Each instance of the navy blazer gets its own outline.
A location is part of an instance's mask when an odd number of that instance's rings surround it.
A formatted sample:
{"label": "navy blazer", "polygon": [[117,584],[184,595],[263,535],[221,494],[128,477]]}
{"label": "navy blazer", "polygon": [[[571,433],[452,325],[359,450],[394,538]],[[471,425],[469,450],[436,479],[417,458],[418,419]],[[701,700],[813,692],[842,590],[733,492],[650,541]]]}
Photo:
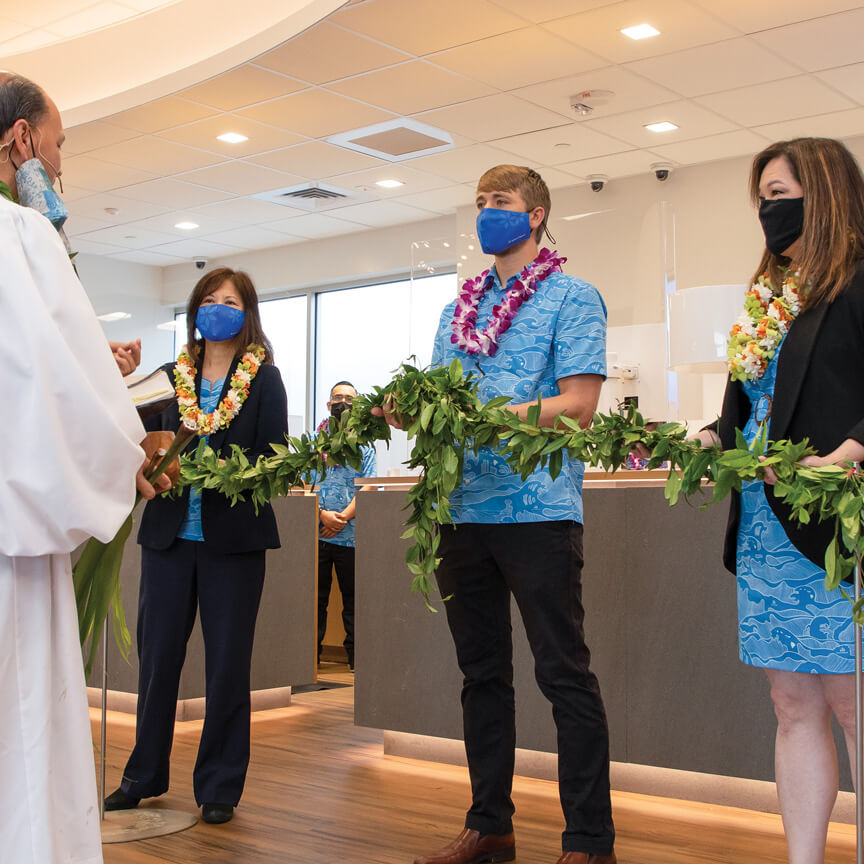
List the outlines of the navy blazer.
{"label": "navy blazer", "polygon": [[[278,369],[273,365],[262,365],[252,383],[248,397],[239,413],[229,425],[210,435],[209,445],[222,456],[230,456],[230,444],[236,444],[243,448],[253,463],[259,455],[273,455],[269,443],[282,443],[288,431],[286,392]],[[269,503],[260,507],[257,516],[251,503],[242,500],[232,507],[228,498],[213,490],[202,490],[202,528],[205,540],[216,552],[237,553],[277,548],[280,544],[274,513]],[[176,497],[157,496],[145,506],[138,535],[140,545],[159,550],[167,549],[174,541],[185,517],[188,505],[189,491],[187,487]],[[176,402],[160,413],[147,420],[144,426],[149,431],[167,430],[175,433],[181,422]],[[220,399],[228,392],[232,370],[225,380]],[[184,452],[193,452],[200,439],[194,438]],[[174,363],[162,367],[172,377]],[[200,393],[200,370],[196,377],[196,392]]]}
{"label": "navy blazer", "polygon": [[[770,440],[788,439],[797,442],[807,438],[820,455],[825,455],[850,438],[864,444],[864,265],[863,261],[846,290],[831,304],[823,303],[804,312],[793,322],[783,344],[779,359],[769,429]],[[834,521],[819,522],[815,519],[805,526],[791,518],[791,508],[775,497],[771,486],[765,485],[766,498],[793,545],[819,567],[824,567],[825,552],[834,535]],[[713,426],[719,435],[724,449],[735,448],[735,428],[743,429],[750,415],[751,406],[740,382],[727,382],[721,416]],[[723,553],[724,564],[731,573],[736,573],[737,534],[740,517],[740,494],[733,491]]]}

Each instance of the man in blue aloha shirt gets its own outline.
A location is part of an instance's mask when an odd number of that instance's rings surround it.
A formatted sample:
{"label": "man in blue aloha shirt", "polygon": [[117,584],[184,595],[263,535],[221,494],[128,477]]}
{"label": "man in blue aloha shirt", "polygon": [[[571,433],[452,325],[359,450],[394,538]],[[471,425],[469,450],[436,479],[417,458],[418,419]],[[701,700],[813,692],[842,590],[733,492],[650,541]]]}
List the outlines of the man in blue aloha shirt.
{"label": "man in blue aloha shirt", "polygon": [[[452,595],[444,605],[464,680],[462,695],[465,743],[473,796],[463,832],[446,848],[416,860],[414,864],[464,864],[515,859],[511,796],[515,741],[515,715],[510,618],[511,594],[516,599],[533,653],[538,684],[551,703],[558,732],[559,791],[566,822],[559,864],[614,864],[614,831],[610,805],[608,729],[597,680],[589,668],[590,655],[584,640],[581,598],[583,463],[565,459],[561,473],[553,482],[548,469],[538,469],[523,482],[491,448],[465,457],[463,483],[451,497],[453,525],[442,525],[437,579],[442,596]],[[477,232],[484,252],[495,255],[494,268],[442,311],[431,366],[448,366],[455,357],[481,377],[478,390],[484,401],[503,395],[512,398],[511,409],[525,420],[529,406],[542,396],[540,425],[553,425],[560,412],[587,425],[591,420],[605,375],[606,307],[594,286],[560,271],[561,258],[537,247],[550,213],[550,191],[538,173],[528,168],[504,165],[485,172],[477,187]]]}
{"label": "man in blue aloha shirt", "polygon": [[[348,466],[328,466],[326,475],[319,485],[318,613],[317,648],[319,662],[321,658],[322,642],[326,631],[327,613],[334,567],[343,602],[342,617],[345,633],[344,645],[350,669],[354,670],[355,545],[355,478],[375,476],[376,458],[374,447],[363,447],[362,463],[360,472]],[[350,382],[340,381],[332,388],[327,406],[330,416],[325,422],[338,424],[344,411],[349,411],[357,392]]]}

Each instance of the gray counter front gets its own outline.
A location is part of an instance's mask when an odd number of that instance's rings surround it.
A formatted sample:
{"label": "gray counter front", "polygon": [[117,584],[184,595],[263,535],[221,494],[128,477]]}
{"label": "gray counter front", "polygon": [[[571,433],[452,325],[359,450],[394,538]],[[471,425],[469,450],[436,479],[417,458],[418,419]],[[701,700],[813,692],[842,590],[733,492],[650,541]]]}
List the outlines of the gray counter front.
{"label": "gray counter front", "polygon": [[[735,579],[719,561],[728,508],[725,503],[702,510],[684,501],[670,509],[661,487],[637,484],[601,489],[587,483],[584,496],[584,541],[583,600],[586,611],[586,636],[608,714],[612,761],[757,780],[773,780],[773,742],[776,726],[765,674],[738,661]],[[355,723],[368,727],[461,740],[460,676],[440,597],[433,615],[410,590],[411,575],[403,563],[407,542],[399,539],[405,518],[406,490],[359,492],[357,508],[357,593]],[[557,745],[550,707],[534,682],[532,660],[516,606],[512,613],[518,748],[554,753]],[[848,764],[841,755],[841,786],[851,790]]]}

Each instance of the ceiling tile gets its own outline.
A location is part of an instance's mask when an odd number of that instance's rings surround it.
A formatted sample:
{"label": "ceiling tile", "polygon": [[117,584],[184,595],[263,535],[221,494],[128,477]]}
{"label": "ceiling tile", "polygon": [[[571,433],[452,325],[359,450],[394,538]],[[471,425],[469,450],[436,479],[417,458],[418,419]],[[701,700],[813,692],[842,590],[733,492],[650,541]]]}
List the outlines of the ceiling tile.
{"label": "ceiling tile", "polygon": [[820,70],[864,61],[864,7],[849,11],[789,25],[757,34],[754,38],[761,44],[778,54],[793,57],[798,64],[808,71]]}
{"label": "ceiling tile", "polygon": [[96,3],[81,11],[50,23],[50,31],[65,38],[73,38],[103,28],[116,24],[135,15],[133,11],[122,5],[104,0]]}
{"label": "ceiling tile", "polygon": [[754,131],[773,141],[798,137],[807,137],[812,136],[838,138],[846,138],[864,135],[864,108],[856,108],[849,110],[802,118],[754,127]]}
{"label": "ceiling tile", "polygon": [[380,165],[380,160],[360,153],[320,141],[315,141],[253,157],[250,161],[309,179],[320,179],[347,172]]}
{"label": "ceiling tile", "polygon": [[215,109],[178,98],[174,96],[168,96],[110,116],[104,119],[109,123],[143,133],[154,133],[177,125],[189,123],[217,114]]}
{"label": "ceiling tile", "polygon": [[578,184],[578,179],[568,172],[558,167],[552,167],[544,166],[541,170],[541,174],[543,179],[546,183],[550,190],[558,189],[573,186]]}
{"label": "ceiling tile", "polygon": [[175,264],[185,263],[188,259],[172,256],[159,254],[148,250],[132,250],[113,254],[109,257],[128,262],[160,267],[169,266]]}
{"label": "ceiling tile", "polygon": [[513,153],[535,165],[556,165],[576,160],[630,149],[629,145],[595,130],[585,123],[573,123],[562,127],[496,140],[495,146]]}
{"label": "ceiling tile", "polygon": [[68,204],[93,195],[93,191],[79,187],[69,183],[64,180],[64,190],[62,196],[65,202]]}
{"label": "ceiling tile", "polygon": [[446,108],[420,114],[417,119],[450,132],[460,134],[476,141],[487,141],[545,128],[564,125],[567,121],[563,116],[507,94],[497,94]]}
{"label": "ceiling tile", "polygon": [[524,26],[524,20],[484,0],[376,0],[376,2],[344,7],[329,19],[338,24],[419,56],[470,42]]}
{"label": "ceiling tile", "polygon": [[254,249],[275,247],[287,244],[288,240],[286,234],[266,229],[260,226],[244,226],[208,236],[207,240],[236,246],[245,249]]}
{"label": "ceiling tile", "polygon": [[677,100],[679,95],[620,67],[613,66],[515,90],[511,95],[527,100],[572,119],[577,119],[570,105],[570,96],[593,90],[607,90],[615,93],[607,104],[596,104],[590,116],[593,119]]}
{"label": "ceiling tile", "polygon": [[40,0],[40,2],[20,4],[8,4],[3,16],[7,15],[15,21],[33,27],[41,27],[93,5],[94,0]]}
{"label": "ceiling tile", "polygon": [[185,239],[187,240],[176,241],[151,247],[151,251],[160,254],[166,254],[178,257],[187,261],[197,257],[204,257],[213,258],[236,254],[241,248],[222,243],[216,243],[206,239]]}
{"label": "ceiling tile", "polygon": [[78,213],[73,207],[70,214],[63,227],[67,235],[71,237],[108,227],[112,224],[113,220],[108,214],[103,214],[104,218],[101,219],[84,216]]}
{"label": "ceiling tile", "polygon": [[[167,242],[172,239],[193,239],[239,227],[237,222],[226,218],[223,214],[202,210],[177,210],[129,223],[126,228],[158,233],[165,236],[160,242]],[[175,226],[182,222],[189,222],[199,225],[196,229],[180,229]]]}
{"label": "ceiling tile", "polygon": [[378,201],[352,205],[340,208],[335,211],[337,218],[343,219],[371,227],[381,227],[418,221],[434,218],[437,214],[432,212],[418,209],[396,201]]}
{"label": "ceiling tile", "polygon": [[[419,192],[436,189],[449,185],[449,180],[425,172],[412,169],[404,163],[385,164],[375,168],[332,176],[327,180],[334,185],[353,190],[367,190],[385,199],[400,198],[412,192]],[[374,185],[381,180],[400,180],[405,185],[392,189],[387,189]]]}
{"label": "ceiling tile", "polygon": [[142,136],[133,139],[91,151],[87,157],[131,168],[145,168],[152,173],[163,176],[204,167],[225,161],[223,156],[152,136]]}
{"label": "ceiling tile", "polygon": [[861,0],[757,0],[723,0],[722,4],[714,0],[691,0],[716,17],[728,23],[746,33],[750,33],[780,26],[858,7]]}
{"label": "ceiling tile", "polygon": [[816,77],[820,79],[830,86],[857,102],[864,104],[864,62],[852,65],[831,69],[816,73]]}
{"label": "ceiling tile", "polygon": [[[300,143],[307,139],[288,131],[253,121],[235,114],[221,114],[214,117],[162,132],[159,137],[222,154],[226,157],[240,158]],[[245,135],[249,140],[235,144],[231,144],[218,140],[218,136],[230,132]]]}
{"label": "ceiling tile", "polygon": [[[161,206],[154,203],[135,200],[125,197],[125,187],[122,195],[114,192],[97,194],[75,202],[74,207],[75,214],[89,218],[101,220],[110,220],[110,224],[121,224],[135,220],[152,216],[167,211],[169,206]],[[118,213],[110,215],[106,213],[106,208],[116,209]]]}
{"label": "ceiling tile", "polygon": [[663,160],[656,154],[646,150],[632,150],[625,152],[567,163],[557,167],[582,179],[592,174],[602,174],[614,179],[649,172],[651,163]]}
{"label": "ceiling tile", "polygon": [[222,192],[174,179],[163,178],[122,188],[122,195],[127,198],[159,205],[161,209],[186,209],[227,199],[229,193]]}
{"label": "ceiling tile", "polygon": [[439,65],[504,90],[509,90],[525,85],[558,78],[607,65],[607,60],[535,26],[505,33],[433,55],[428,59]]}
{"label": "ceiling tile", "polygon": [[801,76],[700,97],[695,101],[745,126],[763,125],[815,114],[826,113],[853,107],[852,102],[811,76]]}
{"label": "ceiling tile", "polygon": [[[735,128],[733,123],[689,101],[678,101],[623,114],[586,121],[584,125],[588,125],[593,129],[615,137],[634,146],[654,148],[663,142],[668,143],[730,131]],[[672,122],[678,126],[678,130],[662,133],[654,133],[644,128],[645,124],[655,123],[665,121]]]}
{"label": "ceiling tile", "polygon": [[492,0],[494,5],[512,12],[535,23],[540,23],[601,7],[611,5],[620,0],[533,0],[529,4],[523,0]]}
{"label": "ceiling tile", "polygon": [[35,50],[58,41],[58,37],[46,30],[34,29],[12,38],[7,39],[0,43],[0,56],[9,57],[16,54]]}
{"label": "ceiling tile", "polygon": [[144,248],[169,241],[174,238],[170,235],[143,229],[131,223],[127,225],[114,226],[85,234],[80,238],[90,242],[104,243],[129,249],[137,249]]}
{"label": "ceiling tile", "polygon": [[319,138],[393,119],[394,115],[324,90],[316,89],[302,92],[246,109],[238,113],[251,119],[293,131],[310,138]]}
{"label": "ceiling tile", "polygon": [[682,164],[691,164],[702,163],[741,156],[753,156],[770,143],[768,139],[750,130],[737,130],[732,132],[660,146],[655,146],[653,150],[663,158]]}
{"label": "ceiling tile", "polygon": [[800,74],[800,69],[770,53],[750,38],[741,37],[666,55],[646,59],[629,64],[627,68],[686,96],[696,96],[770,81]]}
{"label": "ceiling tile", "polygon": [[403,61],[410,55],[337,26],[325,20],[273,50],[255,59],[254,63],[314,84],[321,84],[366,72]]}
{"label": "ceiling tile", "polygon": [[351,233],[367,230],[367,226],[350,222],[322,214],[309,214],[291,218],[268,224],[268,229],[282,231],[289,234],[307,239],[314,239]]}
{"label": "ceiling tile", "polygon": [[214,77],[203,83],[182,91],[178,95],[196,102],[226,111],[231,111],[260,102],[289,94],[305,88],[305,83],[269,70],[246,64]]}
{"label": "ceiling tile", "polygon": [[301,182],[303,178],[279,172],[260,166],[241,161],[234,161],[229,163],[199,170],[182,176],[190,182],[241,195],[248,195],[292,185]]}
{"label": "ceiling tile", "polygon": [[[491,87],[420,60],[416,60],[331,84],[329,88],[350,97],[376,105],[399,114],[407,115],[489,95],[495,92]],[[437,62],[442,55],[436,55],[433,59]]]}
{"label": "ceiling tile", "polygon": [[426,171],[451,180],[456,183],[469,183],[474,184],[485,171],[499,164],[512,164],[514,154],[483,144],[478,144],[413,160],[411,164],[413,168]]}
{"label": "ceiling tile", "polygon": [[149,172],[136,168],[118,165],[95,159],[88,155],[80,155],[63,159],[63,176],[76,186],[97,191],[106,191],[155,178],[155,172]]}
{"label": "ceiling tile", "polygon": [[272,221],[278,221],[295,214],[300,215],[307,211],[301,209],[252,198],[235,198],[226,201],[198,208],[198,212],[205,216],[211,213],[216,216],[243,225],[255,225]]}
{"label": "ceiling tile", "polygon": [[[618,63],[626,62],[710,43],[739,35],[737,31],[685,0],[626,0],[620,3],[564,18],[544,27],[577,45]],[[662,32],[657,37],[635,41],[623,35],[620,29],[647,22]]]}
{"label": "ceiling tile", "polygon": [[474,186],[467,184],[448,186],[444,188],[400,196],[397,201],[423,209],[442,214],[453,213],[457,207],[473,204],[474,195]]}
{"label": "ceiling tile", "polygon": [[94,121],[89,123],[63,129],[67,135],[62,148],[64,157],[81,154],[98,148],[128,140],[137,136],[137,132],[101,121]]}
{"label": "ceiling tile", "polygon": [[122,251],[123,247],[94,241],[81,237],[77,237],[70,244],[74,253],[98,255],[108,255]]}

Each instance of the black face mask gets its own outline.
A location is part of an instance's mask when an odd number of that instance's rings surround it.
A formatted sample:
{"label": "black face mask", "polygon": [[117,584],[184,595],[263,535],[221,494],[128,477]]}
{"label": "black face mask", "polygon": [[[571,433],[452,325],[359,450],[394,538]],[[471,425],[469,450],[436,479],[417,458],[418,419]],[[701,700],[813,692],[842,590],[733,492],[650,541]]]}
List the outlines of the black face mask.
{"label": "black face mask", "polygon": [[335,402],[331,404],[330,412],[332,417],[334,417],[337,421],[341,421],[341,417],[346,411],[350,413],[351,405],[344,402]]}
{"label": "black face mask", "polygon": [[766,246],[774,255],[781,256],[801,236],[803,229],[803,197],[796,198],[781,198],[761,201],[759,209],[759,217],[765,236]]}

